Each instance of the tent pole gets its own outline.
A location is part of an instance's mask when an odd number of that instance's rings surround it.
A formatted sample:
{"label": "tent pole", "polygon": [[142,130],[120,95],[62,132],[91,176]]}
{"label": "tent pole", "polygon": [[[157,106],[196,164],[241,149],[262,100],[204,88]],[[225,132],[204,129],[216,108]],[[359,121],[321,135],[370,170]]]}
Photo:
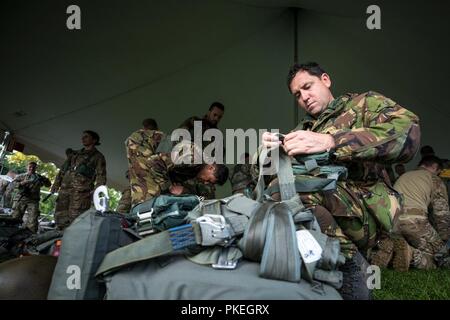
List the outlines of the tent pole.
{"label": "tent pole", "polygon": [[[294,46],[294,57],[293,55],[294,60],[294,64],[298,63],[298,13],[299,9],[297,8],[292,8],[293,15],[294,21],[294,28],[293,32],[294,40],[293,42]],[[297,102],[294,97],[294,104],[293,102],[294,110],[294,129],[297,125],[299,120],[299,111]]]}
{"label": "tent pole", "polygon": [[2,143],[0,145],[0,174],[2,174],[4,167],[4,161],[9,143],[10,139],[10,132],[5,130]]}

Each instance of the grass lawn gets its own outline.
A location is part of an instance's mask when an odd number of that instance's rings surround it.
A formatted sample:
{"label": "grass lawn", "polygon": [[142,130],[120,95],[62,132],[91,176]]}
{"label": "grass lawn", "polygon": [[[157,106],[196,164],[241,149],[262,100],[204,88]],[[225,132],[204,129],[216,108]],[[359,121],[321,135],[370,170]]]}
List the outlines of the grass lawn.
{"label": "grass lawn", "polygon": [[426,271],[422,270],[411,270],[408,272],[403,273],[388,269],[382,269],[381,274],[381,289],[377,290],[373,290],[374,299],[379,300],[434,300],[439,299],[450,300],[450,270],[443,269]]}

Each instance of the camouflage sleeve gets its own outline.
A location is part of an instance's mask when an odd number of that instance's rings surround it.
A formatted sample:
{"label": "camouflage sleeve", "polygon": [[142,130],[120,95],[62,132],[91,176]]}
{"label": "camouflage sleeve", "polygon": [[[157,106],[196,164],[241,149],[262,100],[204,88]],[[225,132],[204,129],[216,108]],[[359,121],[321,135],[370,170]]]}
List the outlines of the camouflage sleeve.
{"label": "camouflage sleeve", "polygon": [[24,181],[25,177],[25,175],[21,174],[22,175],[17,175],[15,179],[11,182],[11,185],[13,190],[17,189],[22,181]]}
{"label": "camouflage sleeve", "polygon": [[51,192],[53,193],[57,192],[60,188],[62,181],[63,173],[64,172],[60,169],[55,179],[51,188]]}
{"label": "camouflage sleeve", "polygon": [[21,182],[25,180],[25,176],[27,175],[21,174],[19,175],[17,175],[15,179],[11,182],[17,185]]}
{"label": "camouflage sleeve", "polygon": [[150,174],[152,178],[153,182],[157,184],[162,194],[163,193],[167,193],[172,183],[169,176],[169,170],[174,167],[170,154],[162,153],[158,154],[152,155],[149,159]]}
{"label": "camouflage sleeve", "polygon": [[41,177],[42,185],[46,187],[50,187],[52,185],[50,180],[46,177],[41,175]]}
{"label": "camouflage sleeve", "polygon": [[128,188],[122,191],[122,195],[119,201],[118,206],[116,210],[119,213],[129,213],[131,209],[131,190],[132,189]]}
{"label": "camouflage sleeve", "polygon": [[106,169],[106,161],[103,155],[100,154],[100,156],[98,160],[97,158],[96,165],[96,183],[95,188],[102,185],[106,185],[106,174],[107,176]]}
{"label": "camouflage sleeve", "polygon": [[178,128],[181,128],[189,130],[193,129],[194,125],[194,121],[196,120],[196,117],[190,117],[181,123]]}
{"label": "camouflage sleeve", "polygon": [[431,198],[432,214],[436,229],[442,239],[446,241],[450,238],[450,217],[447,188],[444,183],[440,177],[433,175],[433,190]]}
{"label": "camouflage sleeve", "polygon": [[420,130],[418,117],[413,113],[399,105],[390,99],[374,92],[370,92],[364,95],[361,95],[352,100],[355,104],[351,111],[357,114],[356,118],[358,123],[354,123],[348,128],[339,129],[332,134],[336,144],[335,155],[337,159],[342,161],[359,160],[365,161],[366,160],[388,163],[403,162],[407,162],[415,155],[420,143]]}
{"label": "camouflage sleeve", "polygon": [[183,194],[197,194],[196,182],[194,179],[191,179],[187,180],[182,183],[183,189]]}
{"label": "camouflage sleeve", "polygon": [[72,155],[70,155],[65,161],[62,166],[61,166],[57,175],[58,176],[56,176],[51,189],[51,192],[55,193],[56,192],[60,189],[62,181],[62,179],[66,171],[70,166],[71,158],[72,160]]}

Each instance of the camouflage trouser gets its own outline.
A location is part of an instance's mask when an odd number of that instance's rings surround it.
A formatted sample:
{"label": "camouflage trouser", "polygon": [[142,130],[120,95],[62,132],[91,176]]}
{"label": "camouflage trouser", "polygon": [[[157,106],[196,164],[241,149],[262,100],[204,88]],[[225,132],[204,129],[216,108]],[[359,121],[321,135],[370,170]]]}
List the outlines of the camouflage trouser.
{"label": "camouflage trouser", "polygon": [[246,188],[237,189],[233,191],[232,190],[232,194],[242,193],[245,196],[252,199],[253,197],[253,192],[254,188],[252,187],[244,187]]}
{"label": "camouflage trouser", "polygon": [[447,211],[443,211],[439,212],[434,212],[429,216],[432,224],[435,228],[442,240],[446,241],[450,240],[450,213]]}
{"label": "camouflage trouser", "polygon": [[[323,232],[331,237],[339,239],[341,246],[341,251],[345,257],[352,257],[358,249],[364,254],[375,245],[382,231],[378,217],[385,217],[384,221],[387,229],[395,216],[399,210],[399,205],[397,196],[390,195],[383,183],[378,183],[370,188],[362,187],[352,184],[344,182],[338,182],[337,189],[333,191],[306,193],[298,192],[304,205],[312,210]],[[279,194],[271,194],[275,200],[279,200]],[[377,193],[368,190],[376,189]],[[272,186],[273,182],[268,186]]]}
{"label": "camouflage trouser", "polygon": [[56,200],[55,217],[55,221],[56,225],[59,230],[63,230],[67,227],[82,213],[87,210],[91,207],[92,200],[92,196],[91,191],[87,190],[80,191],[71,189],[65,190],[60,190],[58,194],[58,198]]}
{"label": "camouflage trouser", "polygon": [[430,222],[428,218],[428,213],[418,209],[406,209],[396,220],[394,226],[394,232],[401,235],[408,243],[412,248],[413,254],[411,264],[413,266],[420,269],[431,269],[436,268],[433,257],[445,248],[445,242]]}
{"label": "camouflage trouser", "polygon": [[23,219],[26,210],[27,212],[27,216],[26,227],[34,233],[36,233],[38,229],[38,219],[40,214],[39,207],[39,200],[22,199],[14,203],[12,217],[16,219]]}

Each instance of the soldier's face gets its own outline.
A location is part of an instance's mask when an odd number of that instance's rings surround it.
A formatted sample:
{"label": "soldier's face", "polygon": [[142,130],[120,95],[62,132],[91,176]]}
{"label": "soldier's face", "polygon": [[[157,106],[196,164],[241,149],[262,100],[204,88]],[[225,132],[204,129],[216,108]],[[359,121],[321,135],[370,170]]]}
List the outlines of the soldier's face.
{"label": "soldier's face", "polygon": [[313,116],[318,116],[327,106],[333,99],[330,89],[331,83],[329,76],[325,73],[319,77],[310,75],[307,71],[301,71],[296,74],[291,83],[290,88],[298,103],[306,112]]}
{"label": "soldier's face", "polygon": [[82,138],[81,138],[83,146],[87,146],[94,145],[95,143],[95,141],[92,136],[87,133],[83,133]]}
{"label": "soldier's face", "polygon": [[29,174],[34,173],[35,173],[36,169],[36,166],[33,164],[29,164],[27,168],[27,170]]}
{"label": "soldier's face", "polygon": [[198,176],[199,179],[206,183],[211,184],[215,184],[217,180],[215,174],[215,166],[211,165],[206,165],[200,172]]}
{"label": "soldier's face", "polygon": [[434,163],[435,164],[432,164],[429,170],[431,172],[435,174],[436,175],[440,175],[440,174],[442,170],[440,169],[438,164]]}
{"label": "soldier's face", "polygon": [[207,116],[208,122],[209,122],[213,125],[217,126],[217,125],[220,121],[222,118],[224,114],[224,111],[217,107],[213,107],[213,109],[209,111],[208,112]]}

